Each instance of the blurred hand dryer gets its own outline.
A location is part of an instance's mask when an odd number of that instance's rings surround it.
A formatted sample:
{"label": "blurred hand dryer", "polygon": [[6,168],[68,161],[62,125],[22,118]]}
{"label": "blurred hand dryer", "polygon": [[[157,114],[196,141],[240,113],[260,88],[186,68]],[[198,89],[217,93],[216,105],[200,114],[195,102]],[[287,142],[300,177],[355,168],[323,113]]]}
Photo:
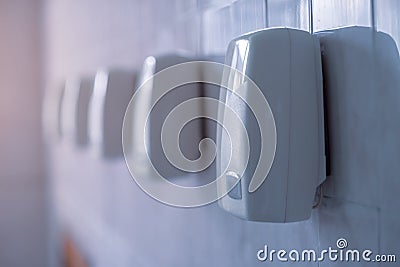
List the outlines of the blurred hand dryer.
{"label": "blurred hand dryer", "polygon": [[42,115],[43,127],[44,135],[46,142],[50,143],[59,139],[62,135],[62,127],[61,122],[62,106],[66,84],[64,81],[61,85],[54,88],[52,86],[46,89],[44,97]]}
{"label": "blurred hand dryer", "polygon": [[136,75],[134,71],[116,70],[101,70],[97,72],[94,84],[94,88],[89,107],[89,118],[88,122],[89,130],[89,140],[97,154],[109,158],[122,157],[123,153],[122,144],[122,128],[125,112],[129,102],[134,92]]}
{"label": "blurred hand dryer", "polygon": [[[167,123],[166,120],[171,111],[179,105],[189,99],[201,96],[201,89],[198,83],[185,84],[174,88],[164,88],[168,82],[153,77],[159,73],[165,71],[170,67],[179,64],[194,60],[178,54],[168,54],[159,56],[151,56],[145,59],[137,87],[138,97],[137,105],[128,110],[127,116],[131,122],[131,137],[124,138],[124,142],[128,142],[131,144],[124,146],[126,152],[131,153],[139,168],[145,166],[149,167],[152,164],[155,170],[165,178],[172,178],[189,174],[187,172],[173,165],[166,156],[164,148],[165,143],[162,143],[162,133],[166,134],[170,144],[179,139],[179,150],[183,152],[184,157],[194,160],[199,157],[199,143],[202,137],[202,125],[200,120],[193,120],[186,125],[179,125],[175,122],[180,120],[176,117],[173,118],[174,123]],[[201,105],[192,105],[191,110],[198,114],[201,114]],[[178,136],[174,136],[167,134],[177,129],[179,130]],[[169,81],[173,81],[176,77],[172,74],[166,76]],[[192,73],[193,77],[197,77],[199,73]],[[167,89],[167,93],[163,92]]]}
{"label": "blurred hand dryer", "polygon": [[67,80],[63,94],[60,110],[60,119],[61,131],[65,139],[80,146],[85,146],[88,142],[88,109],[89,103],[93,90],[93,80],[89,78],[84,78],[80,79],[71,79]]}

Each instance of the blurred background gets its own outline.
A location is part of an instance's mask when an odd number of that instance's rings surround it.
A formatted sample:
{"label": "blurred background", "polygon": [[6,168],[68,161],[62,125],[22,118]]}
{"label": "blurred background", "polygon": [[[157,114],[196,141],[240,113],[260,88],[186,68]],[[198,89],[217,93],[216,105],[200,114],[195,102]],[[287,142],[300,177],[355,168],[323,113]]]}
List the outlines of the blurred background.
{"label": "blurred background", "polygon": [[[51,140],[42,133],[42,106],[45,92],[59,89],[68,77],[93,77],[98,69],[105,67],[113,68],[140,69],[146,56],[181,51],[196,56],[223,55],[230,40],[244,33],[258,29],[281,26],[303,29],[310,32],[351,25],[370,26],[387,33],[399,44],[400,40],[400,1],[396,0],[173,0],[166,1],[146,0],[0,0],[0,266],[253,266],[259,264],[254,253],[267,243],[276,248],[311,248],[331,245],[340,237],[345,236],[353,247],[366,248],[389,253],[398,253],[400,232],[398,218],[394,211],[399,203],[385,196],[396,196],[399,187],[397,166],[400,155],[400,143],[395,135],[386,137],[391,143],[387,158],[368,158],[372,151],[358,150],[359,155],[364,155],[359,166],[337,166],[342,177],[365,183],[365,190],[349,190],[346,195],[325,199],[321,209],[313,212],[311,220],[289,224],[268,224],[242,221],[220,210],[216,204],[194,209],[182,209],[166,206],[152,199],[140,190],[130,177],[123,159],[106,160],[95,156],[87,150],[65,145],[62,140]],[[378,171],[366,172],[365,165]],[[399,108],[394,106],[394,113],[399,114]],[[357,194],[364,194],[364,198],[356,198]],[[316,265],[331,266],[329,262]],[[358,118],[361,122],[369,118]],[[312,262],[303,266],[314,266]],[[367,189],[376,190],[372,194]]]}

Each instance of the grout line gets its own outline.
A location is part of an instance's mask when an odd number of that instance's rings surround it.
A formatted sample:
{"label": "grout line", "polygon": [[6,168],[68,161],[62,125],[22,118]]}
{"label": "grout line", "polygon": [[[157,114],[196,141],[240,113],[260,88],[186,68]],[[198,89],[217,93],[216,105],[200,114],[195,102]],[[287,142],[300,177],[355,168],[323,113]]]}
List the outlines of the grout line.
{"label": "grout line", "polygon": [[265,27],[267,28],[269,27],[269,23],[268,8],[268,0],[263,1],[265,2],[265,9],[264,7],[265,13]]}
{"label": "grout line", "polygon": [[309,0],[309,30],[312,35],[314,33],[313,20],[313,0]]}
{"label": "grout line", "polygon": [[370,0],[370,8],[371,24],[373,25],[371,25],[374,31],[377,31],[376,12],[375,14],[376,8],[376,0]]}

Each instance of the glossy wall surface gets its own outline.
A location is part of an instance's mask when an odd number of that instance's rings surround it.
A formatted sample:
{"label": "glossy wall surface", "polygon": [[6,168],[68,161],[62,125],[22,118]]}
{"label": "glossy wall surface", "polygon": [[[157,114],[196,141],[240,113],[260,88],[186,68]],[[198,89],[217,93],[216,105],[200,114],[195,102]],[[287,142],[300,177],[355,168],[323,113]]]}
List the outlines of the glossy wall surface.
{"label": "glossy wall surface", "polygon": [[[48,145],[49,172],[54,200],[52,221],[56,223],[53,232],[53,255],[60,255],[59,236],[63,233],[71,234],[92,266],[214,266],[287,266],[286,263],[257,261],[257,251],[266,245],[274,249],[324,249],[330,246],[335,247],[337,238],[346,238],[351,248],[370,249],[376,253],[396,253],[400,257],[400,246],[396,237],[400,236],[400,228],[395,210],[400,203],[397,197],[400,185],[396,166],[400,160],[399,122],[400,108],[397,103],[400,98],[400,87],[383,93],[371,89],[368,94],[348,94],[349,106],[342,112],[353,124],[365,127],[377,125],[385,130],[365,137],[364,128],[335,129],[334,133],[350,145],[333,150],[332,160],[351,155],[353,161],[338,160],[332,163],[336,168],[329,180],[327,195],[318,209],[313,212],[310,220],[298,223],[282,224],[257,223],[242,221],[222,211],[216,204],[194,209],[178,209],[161,204],[143,193],[130,177],[123,158],[107,161],[92,154],[90,148],[80,149],[62,139]],[[47,0],[45,4],[45,19],[46,75],[48,89],[70,76],[92,74],[100,67],[108,66],[129,67],[140,67],[145,56],[171,51],[184,51],[198,56],[217,55],[225,52],[228,42],[238,35],[261,28],[284,26],[314,31],[354,25],[374,27],[389,34],[400,44],[400,3],[396,0],[248,0],[212,0],[202,1],[188,0],[163,1],[91,0],[85,1]],[[358,102],[367,103],[376,102],[376,115],[358,117]],[[301,262],[295,266],[344,266],[339,262]],[[59,257],[52,257],[52,265],[59,263]],[[367,266],[380,266],[377,262]]]}

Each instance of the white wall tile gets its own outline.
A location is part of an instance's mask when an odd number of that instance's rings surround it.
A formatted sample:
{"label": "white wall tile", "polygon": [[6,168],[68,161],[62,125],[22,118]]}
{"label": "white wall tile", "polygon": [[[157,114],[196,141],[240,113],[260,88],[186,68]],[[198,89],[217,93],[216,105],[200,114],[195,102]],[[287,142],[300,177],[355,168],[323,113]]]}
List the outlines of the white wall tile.
{"label": "white wall tile", "polygon": [[371,15],[371,11],[370,0],[313,0],[312,4],[313,6],[313,17],[314,31],[319,31],[319,30],[336,28],[340,27],[356,25],[361,26],[372,26]]}
{"label": "white wall tile", "polygon": [[[375,254],[380,253],[379,244],[379,210],[375,208],[371,208],[355,204],[347,203],[333,199],[325,199],[319,213],[319,234],[320,250],[327,249],[330,247],[337,249],[336,243],[339,238],[343,238],[347,241],[349,249],[357,249],[361,251],[368,249],[374,252]],[[335,266],[344,266],[344,264],[349,264],[349,266],[371,266],[379,266],[379,264],[371,262],[357,262],[347,263],[339,261],[331,261],[327,259],[326,261],[320,263],[320,267]]]}
{"label": "white wall tile", "polygon": [[269,0],[267,6],[268,13],[267,17],[268,23],[268,27],[287,27],[301,29],[309,31],[310,21],[309,16],[310,18],[310,5],[309,0]]}
{"label": "white wall tile", "polygon": [[[341,194],[325,199],[321,207],[313,211],[312,218],[304,222],[285,224],[255,223],[243,221],[224,212],[215,204],[195,209],[178,209],[161,204],[148,196],[133,183],[123,161],[105,162],[78,151],[61,151],[53,164],[60,216],[88,251],[93,262],[99,266],[152,266],[162,264],[166,266],[266,266],[256,260],[256,251],[266,244],[278,249],[317,249],[332,245],[340,237],[347,237],[352,247],[378,249],[395,247],[396,243],[391,234],[400,232],[393,217],[384,217],[387,211],[380,213],[377,206],[381,203],[393,208],[398,204],[389,197],[399,191],[393,170],[399,157],[397,147],[391,143],[396,141],[397,126],[391,127],[383,147],[393,158],[385,164],[383,157],[379,169],[369,172],[364,167],[375,168],[373,151],[380,148],[377,144],[368,146],[370,140],[375,140],[371,133],[363,135],[363,130],[368,129],[371,121],[356,119],[362,112],[353,106],[357,104],[367,105],[370,99],[356,97],[358,92],[347,92],[349,108],[357,111],[355,116],[343,112],[350,124],[362,126],[349,133],[344,129],[336,130],[346,137],[346,142],[350,144],[352,136],[360,137],[353,145],[357,146],[358,152],[349,151],[351,167],[344,164],[339,177]],[[140,65],[144,56],[155,53],[183,50],[193,53],[213,55],[224,54],[230,40],[244,33],[266,27],[289,27],[310,30],[310,0],[226,0],[188,1],[180,0],[164,3],[155,0],[143,1],[137,4],[119,2],[110,6],[103,1],[81,5],[62,0],[48,2],[46,41],[49,51],[47,62],[50,80],[74,72],[92,72],[100,65],[111,64],[125,66],[132,64]],[[354,25],[371,25],[370,0],[313,0],[313,25],[315,31],[323,29]],[[398,23],[395,16],[396,0],[392,0],[390,4],[377,3],[377,28],[396,35]],[[108,28],[101,19],[108,16],[107,5],[112,11],[110,17],[113,25]],[[318,264],[304,263],[303,266],[333,266],[335,263],[325,262]],[[390,124],[390,109],[383,111],[386,125]],[[377,177],[390,177],[382,185],[373,179]],[[396,94],[392,94],[389,108],[396,103]],[[78,12],[75,21],[70,21],[70,13]],[[386,192],[380,188],[387,183],[391,188]],[[274,261],[270,266],[287,266]],[[371,188],[379,188],[379,193],[371,193]],[[353,203],[367,197],[366,203]],[[379,96],[370,92],[371,87],[365,87],[375,98]],[[76,53],[69,59],[71,49]],[[378,122],[380,116],[371,116]]]}
{"label": "white wall tile", "polygon": [[228,45],[231,40],[245,33],[266,27],[266,9],[264,0],[252,0],[250,1],[240,0],[228,5],[217,8],[212,8],[205,10],[202,19],[202,35],[203,53],[212,55],[219,54],[225,54]]}
{"label": "white wall tile", "polygon": [[396,0],[375,0],[375,14],[376,24],[377,30],[387,33],[392,36],[392,38],[396,41],[398,48],[400,45],[400,1]]}

